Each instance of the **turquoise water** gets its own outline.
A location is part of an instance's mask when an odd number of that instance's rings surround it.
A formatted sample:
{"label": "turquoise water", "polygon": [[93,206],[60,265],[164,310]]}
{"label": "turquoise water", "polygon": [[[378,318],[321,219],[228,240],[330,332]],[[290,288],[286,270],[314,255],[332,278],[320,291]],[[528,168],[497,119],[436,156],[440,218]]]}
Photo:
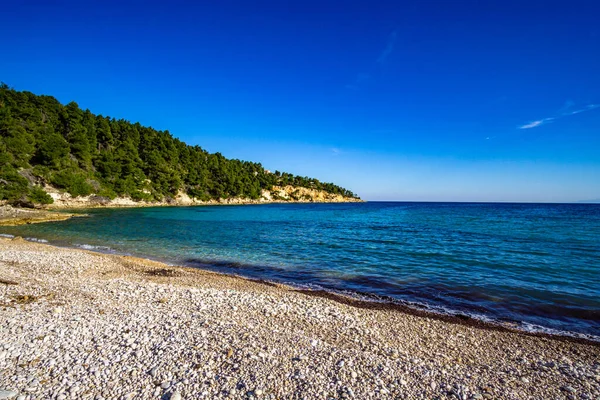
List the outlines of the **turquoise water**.
{"label": "turquoise water", "polygon": [[472,315],[487,319],[516,323],[526,329],[569,332],[600,337],[600,205],[409,203],[373,203],[359,204],[300,204],[91,210],[89,218],[78,218],[67,221],[18,227],[0,227],[2,233],[47,240],[51,243],[136,255],[251,277],[356,293],[381,299],[407,302],[446,312]]}

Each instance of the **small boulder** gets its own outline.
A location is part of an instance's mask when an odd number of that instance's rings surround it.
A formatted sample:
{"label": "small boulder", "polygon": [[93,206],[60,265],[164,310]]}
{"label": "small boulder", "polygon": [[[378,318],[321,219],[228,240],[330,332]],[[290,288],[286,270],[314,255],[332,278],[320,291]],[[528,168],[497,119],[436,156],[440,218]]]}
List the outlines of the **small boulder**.
{"label": "small boulder", "polygon": [[17,396],[18,394],[17,392],[10,390],[0,389],[0,399],[11,399]]}

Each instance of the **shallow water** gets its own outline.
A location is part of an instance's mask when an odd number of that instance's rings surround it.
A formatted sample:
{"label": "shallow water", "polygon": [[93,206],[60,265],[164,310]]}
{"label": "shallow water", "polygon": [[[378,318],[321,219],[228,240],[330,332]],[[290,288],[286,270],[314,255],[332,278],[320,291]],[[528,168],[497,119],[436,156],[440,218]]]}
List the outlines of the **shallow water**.
{"label": "shallow water", "polygon": [[0,233],[47,240],[51,243],[142,256],[256,278],[365,294],[420,304],[435,309],[474,315],[488,319],[513,322],[526,329],[568,332],[600,337],[600,205],[569,204],[378,203],[380,202],[353,204],[293,204],[246,206],[223,206],[90,210],[90,218],[77,218],[66,221],[16,227],[0,227]]}

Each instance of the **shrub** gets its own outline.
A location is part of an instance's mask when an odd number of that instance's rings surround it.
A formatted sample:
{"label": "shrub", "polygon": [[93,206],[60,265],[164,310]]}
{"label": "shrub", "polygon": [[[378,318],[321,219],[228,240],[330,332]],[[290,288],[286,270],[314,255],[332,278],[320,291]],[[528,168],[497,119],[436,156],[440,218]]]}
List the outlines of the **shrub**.
{"label": "shrub", "polygon": [[8,167],[0,169],[0,200],[6,200],[13,201],[19,199],[23,196],[28,193],[28,181],[20,175],[17,172],[14,168]]}
{"label": "shrub", "polygon": [[153,198],[151,194],[136,190],[130,193],[130,196],[132,200],[137,201],[152,201]]}
{"label": "shrub", "polygon": [[30,201],[36,204],[51,204],[55,201],[53,199],[45,190],[38,186],[34,186],[30,191],[28,198]]}
{"label": "shrub", "polygon": [[110,188],[106,187],[102,187],[97,193],[98,196],[103,197],[109,198],[111,200],[115,199],[117,197],[117,193],[113,190]]}
{"label": "shrub", "polygon": [[86,182],[85,176],[78,174],[76,174],[68,170],[64,170],[54,174],[51,179],[51,183],[55,185],[60,188],[67,190],[71,195],[75,197],[80,196],[85,196],[91,194],[93,190],[92,186]]}

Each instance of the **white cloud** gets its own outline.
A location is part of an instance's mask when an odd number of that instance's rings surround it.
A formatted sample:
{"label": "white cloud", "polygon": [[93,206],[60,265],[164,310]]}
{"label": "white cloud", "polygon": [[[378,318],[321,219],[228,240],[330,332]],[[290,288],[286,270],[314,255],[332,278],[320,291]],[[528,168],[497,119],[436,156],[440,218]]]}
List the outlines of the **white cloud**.
{"label": "white cloud", "polygon": [[600,105],[596,104],[590,104],[583,108],[577,110],[571,111],[567,110],[573,106],[573,102],[568,101],[562,109],[564,111],[557,116],[545,118],[538,120],[533,121],[523,125],[519,126],[518,129],[529,129],[537,127],[553,121],[553,120],[569,116],[578,114],[583,112],[590,111],[599,107]]}
{"label": "white cloud", "polygon": [[562,115],[565,116],[578,114],[583,112],[592,110],[596,108],[600,107],[600,105],[592,104],[589,105],[585,107],[585,108],[569,112],[568,112]]}
{"label": "white cloud", "polygon": [[393,31],[390,35],[387,42],[386,46],[379,56],[377,60],[378,63],[383,64],[387,59],[392,52],[394,48],[397,36],[397,31]]}
{"label": "white cloud", "polygon": [[533,121],[529,123],[523,125],[518,128],[520,129],[528,129],[537,127],[543,124],[544,124],[546,119],[542,119],[544,120],[539,120]]}

